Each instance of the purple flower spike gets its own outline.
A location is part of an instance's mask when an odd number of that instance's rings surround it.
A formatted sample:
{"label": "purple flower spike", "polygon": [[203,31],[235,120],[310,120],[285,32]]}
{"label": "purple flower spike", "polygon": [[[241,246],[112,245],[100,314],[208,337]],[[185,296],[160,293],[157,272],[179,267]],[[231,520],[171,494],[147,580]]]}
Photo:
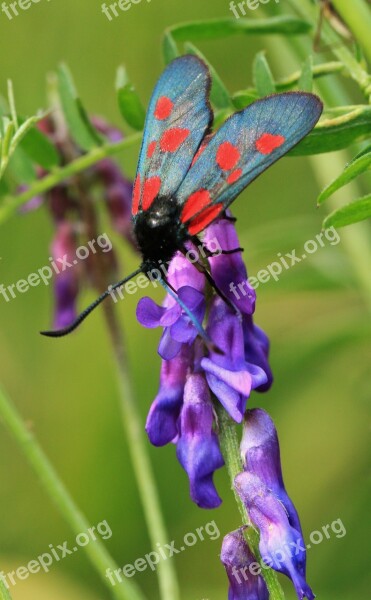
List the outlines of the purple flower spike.
{"label": "purple flower spike", "polygon": [[245,470],[258,476],[263,483],[269,488],[282,503],[286,510],[290,525],[302,535],[302,531],[298,514],[293,503],[289,497],[286,491],[283,480],[280,458],[280,451],[278,438],[276,429],[270,416],[263,409],[255,408],[257,409],[248,410],[245,417],[241,447],[241,453]]}
{"label": "purple flower spike", "polygon": [[183,396],[187,373],[190,366],[191,358],[190,348],[184,345],[177,357],[169,361],[162,361],[160,381],[160,389],[152,405],[147,418],[146,426],[146,430],[151,443],[156,446],[162,446],[176,439],[178,432],[177,425],[183,401]]}
{"label": "purple flower spike", "polygon": [[226,570],[230,585],[229,584],[228,600],[269,600],[269,594],[264,580],[261,575],[254,573],[255,566],[258,565],[254,556],[246,543],[242,528],[224,536],[221,553],[221,560]]}
{"label": "purple flower spike", "polygon": [[218,507],[221,501],[213,482],[213,475],[215,470],[222,467],[224,463],[219,446],[218,439],[213,429],[213,423],[214,417],[212,404],[210,399],[208,387],[203,375],[199,374],[191,374],[187,380],[184,392],[184,404],[181,412],[180,435],[177,445],[177,456],[180,463],[187,473],[190,481],[190,494],[193,501],[200,507],[209,509]]}
{"label": "purple flower spike", "polygon": [[[55,298],[54,321],[54,327],[57,329],[63,328],[71,324],[77,316],[77,309],[76,307],[79,290],[79,269],[77,265],[73,267],[62,271],[54,277],[54,294]],[[61,222],[58,226],[52,246],[52,256],[57,266],[64,255],[68,261],[73,262],[76,250],[76,244],[75,235],[71,223],[65,222]]]}
{"label": "purple flower spike", "polygon": [[299,600],[307,599],[311,600],[315,597],[305,578],[306,549],[301,532],[291,526],[285,508],[279,499],[262,481],[257,475],[245,471],[235,477],[235,487],[239,495],[246,506],[252,522],[260,531],[259,549],[265,563],[277,571],[283,573],[292,580]]}
{"label": "purple flower spike", "polygon": [[226,304],[220,297],[214,297],[209,315],[208,332],[216,346],[225,353],[210,352],[210,357],[202,359],[201,366],[205,370],[208,383],[211,389],[234,420],[238,422],[242,421],[246,405],[246,399],[250,394],[251,390],[267,382],[267,374],[258,366],[245,361],[244,334],[241,320]]}

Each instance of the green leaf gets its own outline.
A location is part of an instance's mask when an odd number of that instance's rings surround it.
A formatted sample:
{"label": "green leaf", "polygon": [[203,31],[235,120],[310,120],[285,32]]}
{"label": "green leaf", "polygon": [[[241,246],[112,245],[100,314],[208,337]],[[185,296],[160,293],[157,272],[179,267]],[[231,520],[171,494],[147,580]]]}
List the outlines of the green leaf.
{"label": "green leaf", "polygon": [[[60,163],[60,157],[55,147],[41,131],[35,127],[28,130],[20,144],[21,147],[33,162],[48,170],[56,166]],[[21,118],[19,122],[23,122]]]}
{"label": "green leaf", "polygon": [[303,65],[302,72],[300,78],[298,82],[298,89],[307,92],[312,92],[313,86],[313,62],[311,54]]}
{"label": "green leaf", "polygon": [[335,112],[341,113],[333,118],[324,118],[315,128],[300,144],[290,151],[289,155],[296,156],[317,154],[336,151],[345,148],[358,141],[369,138],[371,125],[371,106],[362,106],[358,107],[353,107],[353,110],[340,114],[346,110],[343,106]]}
{"label": "green leaf", "polygon": [[210,97],[212,102],[216,108],[221,109],[225,109],[233,107],[230,96],[224,84],[212,65],[208,62],[204,55],[191,43],[185,43],[185,50],[186,52],[197,56],[206,63],[211,73],[212,83]]}
{"label": "green leaf", "polygon": [[323,190],[318,198],[317,205],[321,204],[334,193],[341,188],[349,183],[359,175],[371,169],[371,149],[370,147],[368,153],[361,154],[359,158],[357,158],[348,164],[342,174]]}
{"label": "green leaf", "polygon": [[141,131],[144,127],[145,117],[145,110],[137,93],[134,87],[128,78],[125,67],[121,66],[117,72],[116,84],[118,103],[121,114],[124,119],[133,129]]}
{"label": "green leaf", "polygon": [[247,90],[237,92],[232,96],[232,100],[233,104],[236,109],[240,110],[246,107],[258,99],[259,99],[259,96],[255,89],[252,88]]}
{"label": "green leaf", "polygon": [[323,223],[323,228],[326,229],[330,227],[340,228],[366,219],[371,217],[371,194],[351,203],[341,208],[336,210],[326,217]]}
{"label": "green leaf", "polygon": [[171,61],[179,56],[179,53],[177,45],[170,31],[166,31],[164,35],[163,42],[163,53],[165,65],[169,64]]}
{"label": "green leaf", "polygon": [[87,151],[102,143],[102,140],[91,123],[78,95],[75,88],[71,74],[67,66],[63,64],[57,70],[60,97],[63,110],[69,129],[71,135],[74,140],[83,150]]}
{"label": "green leaf", "polygon": [[273,94],[275,91],[275,85],[273,76],[264,52],[259,52],[256,56],[254,62],[253,73],[254,83],[259,97],[264,97]]}
{"label": "green leaf", "polygon": [[254,34],[261,35],[272,34],[295,35],[308,33],[312,29],[312,25],[306,21],[295,17],[287,16],[279,16],[265,19],[254,19],[244,18],[236,19],[235,17],[214,19],[188,22],[179,24],[172,27],[168,30],[176,41],[181,42],[192,40],[193,41],[200,40],[217,39],[237,34]]}
{"label": "green leaf", "polygon": [[9,177],[16,185],[29,184],[36,180],[36,174],[34,166],[31,160],[24,150],[20,144],[10,158],[7,169],[7,174],[9,174]]}

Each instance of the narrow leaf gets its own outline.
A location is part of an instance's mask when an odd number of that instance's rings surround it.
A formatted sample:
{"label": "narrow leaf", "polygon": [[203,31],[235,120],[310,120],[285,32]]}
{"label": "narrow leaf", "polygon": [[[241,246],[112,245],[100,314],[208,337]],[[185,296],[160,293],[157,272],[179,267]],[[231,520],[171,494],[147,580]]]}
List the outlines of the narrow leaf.
{"label": "narrow leaf", "polygon": [[118,103],[121,114],[124,119],[132,128],[140,131],[143,129],[145,120],[145,110],[139,97],[134,87],[128,78],[125,68],[122,65],[117,72],[116,84]]}
{"label": "narrow leaf", "polygon": [[21,147],[33,162],[48,170],[58,165],[60,161],[59,155],[55,147],[41,131],[35,127],[33,127],[27,131],[23,139],[20,144]]}
{"label": "narrow leaf", "polygon": [[368,195],[353,202],[333,212],[324,220],[323,225],[324,229],[331,227],[340,228],[366,219],[371,217],[371,195]]}
{"label": "narrow leaf", "polygon": [[58,69],[58,73],[59,92],[63,110],[71,135],[75,141],[83,150],[87,151],[101,143],[101,139],[97,132],[91,123],[84,108],[78,96],[69,70],[66,65],[62,64]]}
{"label": "narrow leaf", "polygon": [[[362,106],[354,108],[351,112],[347,112],[333,118],[324,118],[314,129],[300,144],[290,151],[289,155],[294,156],[318,154],[327,152],[331,152],[346,148],[357,141],[369,138],[371,125],[371,106]],[[338,112],[345,111],[342,106]]]}
{"label": "narrow leaf", "polygon": [[7,169],[7,174],[9,177],[16,185],[29,184],[36,180],[36,174],[35,169],[31,160],[24,150],[22,149],[22,145],[19,145],[11,157]]}
{"label": "narrow leaf", "polygon": [[231,35],[240,34],[254,34],[261,35],[272,34],[295,35],[308,33],[312,29],[312,25],[306,21],[295,17],[287,16],[278,16],[265,19],[254,19],[244,18],[236,19],[235,17],[205,20],[188,22],[179,24],[172,27],[168,30],[176,41],[181,42],[192,40],[192,41],[223,38]]}
{"label": "narrow leaf", "polygon": [[169,64],[172,60],[179,56],[178,48],[171,31],[166,31],[164,35],[163,42],[163,53],[165,65]]}
{"label": "narrow leaf", "polygon": [[253,72],[254,83],[259,97],[264,97],[273,94],[275,91],[275,85],[272,73],[266,58],[264,52],[259,52],[255,58]]}
{"label": "narrow leaf", "polygon": [[298,89],[307,92],[312,92],[313,86],[313,60],[311,54],[303,65],[302,72],[300,78],[298,82]]}
{"label": "narrow leaf", "polygon": [[221,109],[226,109],[232,107],[232,103],[228,92],[224,84],[212,65],[208,62],[204,55],[191,43],[186,43],[185,48],[186,52],[197,56],[206,63],[210,71],[212,80],[212,84],[210,96],[212,102],[216,108]]}
{"label": "narrow leaf", "polygon": [[371,169],[371,148],[368,153],[361,155],[360,157],[348,164],[343,173],[322,191],[317,201],[318,205],[322,204],[325,200],[338,190],[349,183],[359,175]]}
{"label": "narrow leaf", "polygon": [[232,100],[234,107],[239,110],[246,107],[258,99],[259,99],[259,96],[255,89],[251,88],[253,89],[237,92],[233,95]]}

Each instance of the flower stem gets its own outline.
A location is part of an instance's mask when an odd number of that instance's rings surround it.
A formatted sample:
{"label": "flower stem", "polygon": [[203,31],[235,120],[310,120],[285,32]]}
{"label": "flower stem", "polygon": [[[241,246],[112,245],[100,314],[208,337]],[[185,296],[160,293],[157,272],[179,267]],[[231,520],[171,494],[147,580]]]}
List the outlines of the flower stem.
{"label": "flower stem", "polygon": [[87,169],[107,157],[114,155],[136,143],[141,139],[143,133],[139,132],[131,135],[118,142],[101,146],[96,148],[65,165],[54,169],[46,176],[32,183],[26,191],[16,196],[7,196],[0,208],[0,224],[15,213],[21,206],[34,197],[43,194],[63,181]]}
{"label": "flower stem", "polygon": [[[325,20],[322,27],[321,36],[326,45],[330,47],[333,53],[343,64],[346,68],[349,74],[358,84],[363,92],[370,101],[371,97],[371,76],[357,60],[342,41],[337,34]],[[316,27],[316,22],[318,18],[316,8],[307,0],[287,0],[294,11],[312,23],[314,28]],[[357,27],[353,27],[353,33],[358,36],[359,19],[357,19]],[[353,4],[351,8],[349,0],[345,3],[348,5],[348,9],[355,12]],[[346,4],[341,0],[339,0],[339,4]],[[370,48],[369,41],[367,46]]]}
{"label": "flower stem", "polygon": [[[70,526],[75,535],[88,530],[91,525],[79,509],[57,474],[52,465],[32,433],[26,426],[14,405],[0,387],[0,415],[6,427],[15,440],[41,482],[45,490]],[[106,576],[106,572],[109,568],[113,571],[118,568],[116,564],[98,537],[95,541],[85,546],[84,550],[103,581],[109,588],[113,597],[119,600],[145,600],[145,597],[135,583],[125,578],[115,586],[111,586]],[[6,600],[10,597],[5,596]]]}
{"label": "flower stem", "polygon": [[1,578],[0,581],[0,600],[12,600],[11,596],[8,589],[5,585]]}
{"label": "flower stem", "polygon": [[[149,536],[154,549],[158,543],[162,546],[169,543],[169,539],[162,514],[159,497],[151,464],[148,455],[147,442],[135,399],[128,367],[128,361],[123,338],[113,305],[110,303],[105,306],[105,315],[113,347],[120,389],[122,419],[123,425],[127,438],[130,455],[148,528]],[[157,567],[157,571],[161,596],[161,600],[179,600],[180,596],[176,573],[173,565],[171,561],[160,561]]]}
{"label": "flower stem", "polygon": [[[216,407],[218,417],[220,442],[223,455],[230,478],[231,485],[242,520],[242,523],[247,526],[245,533],[246,540],[254,554],[258,562],[262,561],[259,549],[259,534],[251,523],[247,510],[237,493],[234,487],[234,479],[243,469],[240,453],[240,447],[236,424],[228,415],[224,408],[217,402]],[[265,581],[270,595],[270,600],[284,600],[285,596],[278,580],[277,574],[271,568],[262,568],[261,574]]]}
{"label": "flower stem", "polygon": [[347,0],[332,0],[333,5],[359,41],[370,62],[371,60],[371,46],[370,42],[371,20],[371,11],[364,0],[352,0],[352,3]]}

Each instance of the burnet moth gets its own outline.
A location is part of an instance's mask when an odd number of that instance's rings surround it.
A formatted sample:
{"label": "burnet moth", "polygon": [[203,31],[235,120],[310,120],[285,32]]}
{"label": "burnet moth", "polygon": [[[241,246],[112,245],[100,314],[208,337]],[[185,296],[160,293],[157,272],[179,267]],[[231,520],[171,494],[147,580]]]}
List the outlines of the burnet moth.
{"label": "burnet moth", "polygon": [[[203,61],[193,55],[185,55],[174,60],[168,65],[157,82],[149,104],[132,199],[132,216],[134,233],[143,261],[136,271],[110,287],[69,326],[61,330],[41,332],[46,336],[59,337],[71,332],[113,291],[140,273],[148,274],[161,264],[170,262],[177,251],[186,252],[189,241],[199,245],[198,235],[223,213],[248,184],[301,141],[314,127],[320,117],[323,107],[318,97],[310,93],[292,92],[276,94],[259,100],[229,117],[215,133],[211,133],[213,114],[209,101],[211,78],[208,68]],[[206,343],[210,342],[202,326],[168,283],[164,274],[159,281],[169,294],[173,296],[192,321]],[[205,265],[198,264],[211,284],[215,285]]]}

